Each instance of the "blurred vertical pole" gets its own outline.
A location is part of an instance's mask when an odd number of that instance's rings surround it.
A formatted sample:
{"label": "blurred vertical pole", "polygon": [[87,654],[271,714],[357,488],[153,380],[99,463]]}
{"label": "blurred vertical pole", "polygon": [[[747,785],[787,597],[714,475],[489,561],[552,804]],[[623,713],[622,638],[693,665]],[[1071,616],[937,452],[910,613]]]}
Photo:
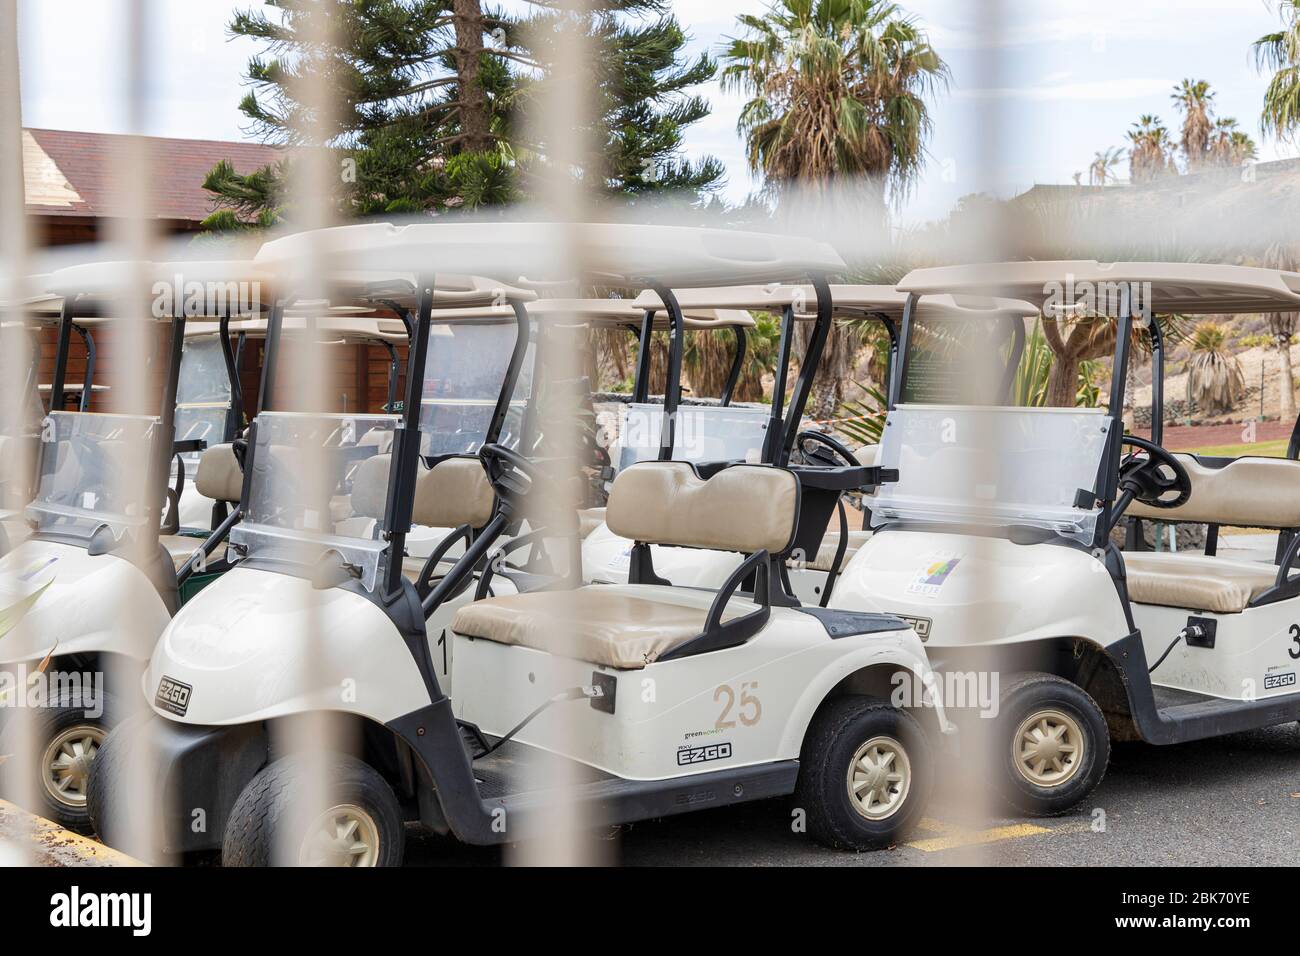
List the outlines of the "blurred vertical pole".
{"label": "blurred vertical pole", "polygon": [[[287,207],[295,231],[319,230],[334,224],[337,217],[336,197],[341,177],[339,159],[332,149],[337,139],[339,107],[333,73],[339,25],[331,14],[333,3],[313,0],[287,5],[304,46],[300,59],[293,63],[285,82],[299,108],[292,115],[292,141],[295,148],[288,166]],[[321,243],[315,240],[277,279],[276,296],[287,296],[306,307],[289,309],[283,326],[292,330],[276,351],[278,365],[276,394],[267,396],[273,410],[302,412],[318,416],[330,411],[336,367],[314,330],[315,319],[327,313],[329,277]],[[334,805],[326,768],[326,754],[353,751],[355,742],[339,737],[339,726],[313,707],[301,717],[275,725],[272,746],[279,751],[297,754],[304,762],[304,785],[299,799],[287,808],[288,824],[277,829],[276,864],[294,866],[304,862],[303,834],[316,835],[329,808]],[[294,449],[302,458],[304,484],[300,488],[304,514],[319,508],[318,503],[332,499],[331,466],[323,446],[326,432],[305,430],[302,447]],[[304,687],[321,687],[323,681],[312,636],[322,633],[320,591],[309,590],[299,612],[290,619],[297,645],[305,651],[299,658]],[[328,513],[322,518],[330,532]]]}
{"label": "blurred vertical pole", "polygon": [[[0,436],[22,437],[32,423],[25,421],[26,395],[22,394],[29,362],[34,360],[21,303],[33,292],[28,283],[29,256],[22,149],[21,107],[17,10],[17,0],[0,0]],[[35,464],[27,441],[9,441],[0,457],[0,511],[11,509],[21,512]],[[28,807],[36,805],[38,783],[28,775],[10,780],[33,763],[30,752],[0,755],[0,762],[10,763],[3,791]],[[25,706],[0,708],[0,720],[20,722],[16,737],[26,752],[34,747]],[[0,864],[22,865],[28,863],[29,842],[18,832],[14,844],[6,845],[0,840]],[[8,593],[14,582],[7,564],[0,574],[0,593]],[[6,528],[12,536],[19,523],[8,522]],[[19,544],[10,537],[10,548]]]}
{"label": "blurred vertical pole", "polygon": [[[119,94],[125,131],[109,156],[108,179],[112,214],[106,225],[109,253],[99,257],[122,262],[122,274],[115,276],[111,306],[111,351],[100,345],[101,366],[106,372],[109,409],[113,414],[160,417],[166,350],[171,340],[169,322],[153,313],[150,290],[155,277],[151,262],[160,244],[151,211],[152,155],[145,136],[148,113],[148,85],[158,46],[150,31],[156,10],[153,0],[127,0],[123,5]],[[155,427],[152,444],[124,450],[116,479],[118,500],[135,501],[144,488],[154,521],[131,532],[132,559],[143,568],[159,546],[156,509],[163,508],[161,489],[146,487],[157,457],[170,448],[173,436]],[[161,795],[155,786],[157,754],[148,753],[144,759],[126,764],[127,819],[117,821],[126,846],[145,848],[149,859],[158,859],[161,849],[154,822],[162,818]],[[117,661],[115,655],[102,655],[100,680],[130,705],[138,705],[138,673],[133,662]],[[150,626],[132,603],[124,602],[120,614],[127,619],[117,623],[127,634]]]}
{"label": "blurred vertical pole", "polygon": [[[596,199],[589,184],[603,182],[603,170],[592,167],[603,159],[598,145],[590,140],[595,108],[590,94],[598,88],[596,50],[590,49],[588,25],[591,11],[587,0],[562,0],[553,5],[554,15],[541,17],[532,29],[556,29],[550,42],[555,58],[552,72],[544,78],[532,113],[526,117],[526,141],[544,144],[544,160],[536,165],[542,182],[535,193],[543,198],[543,216],[555,225],[554,242],[565,276],[581,277],[588,272],[578,232],[574,225],[593,219]],[[560,796],[550,804],[553,814],[537,840],[511,845],[506,860],[515,865],[586,865],[603,863],[612,844],[599,838],[600,834],[587,828],[573,797],[576,782],[573,765],[565,761],[547,761],[547,780],[534,782],[551,789]],[[574,340],[551,329],[555,348],[542,346],[541,399],[549,405],[543,413],[551,431],[547,438],[547,457],[567,463],[579,461],[578,409],[568,407],[575,397],[574,383],[581,374]],[[579,735],[574,704],[558,706],[550,716],[562,734]],[[554,514],[575,507],[575,501],[543,502],[543,514]],[[562,680],[557,673],[544,685],[558,688]],[[578,753],[585,749],[577,739],[572,747],[561,747]],[[546,49],[546,41],[539,38],[539,48]]]}

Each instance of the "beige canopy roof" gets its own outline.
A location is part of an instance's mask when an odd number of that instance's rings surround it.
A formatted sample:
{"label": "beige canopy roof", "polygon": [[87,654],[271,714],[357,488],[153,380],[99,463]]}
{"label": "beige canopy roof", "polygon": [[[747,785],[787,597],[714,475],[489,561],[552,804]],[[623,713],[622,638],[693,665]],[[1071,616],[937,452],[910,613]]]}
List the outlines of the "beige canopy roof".
{"label": "beige canopy roof", "polygon": [[1252,267],[1202,263],[1098,262],[1090,260],[998,263],[918,269],[906,275],[897,289],[926,295],[942,293],[1009,296],[1036,304],[1050,314],[1075,311],[1109,312],[1117,308],[1119,287],[1128,285],[1138,314],[1196,314],[1300,311],[1300,274]]}
{"label": "beige canopy roof", "polygon": [[46,279],[44,290],[48,295],[71,299],[96,311],[96,316],[78,317],[78,324],[96,324],[110,320],[105,313],[115,305],[119,306],[128,294],[135,293],[148,307],[148,317],[168,322],[177,311],[189,317],[217,317],[228,309],[245,315],[268,306],[271,300],[271,276],[247,260],[183,260],[166,262],[138,261],[109,261],[82,263],[52,271]]}
{"label": "beige canopy roof", "polygon": [[846,266],[829,244],[795,237],[716,229],[617,223],[489,222],[454,222],[402,224],[366,223],[296,234],[265,243],[255,258],[257,265],[278,270],[312,258],[326,270],[399,271],[413,273],[489,274],[494,279],[515,283],[526,275],[534,284],[561,281],[578,276],[608,284],[641,284],[650,279],[681,286],[804,278],[809,272],[838,273]]}
{"label": "beige canopy roof", "polygon": [[[546,321],[568,321],[574,324],[639,329],[645,310],[635,305],[633,300],[608,298],[562,299],[536,299],[524,306],[531,317]],[[747,311],[720,309],[695,309],[683,311],[684,324],[687,330],[702,330],[720,328],[753,327],[756,323]],[[497,322],[514,321],[514,312],[508,307],[440,310],[434,314],[434,322],[451,321],[459,322],[475,320]],[[670,328],[667,315],[658,314],[654,326],[657,331]]]}
{"label": "beige canopy roof", "polygon": [[[1038,307],[1028,302],[1013,299],[978,296],[933,295],[924,297],[918,305],[916,317],[923,320],[932,319],[974,318],[1001,315],[1032,317],[1039,315]],[[839,317],[857,316],[862,317],[882,315],[890,319],[901,320],[908,294],[889,285],[848,285],[836,284],[830,286],[834,314]],[[814,300],[812,287],[805,288],[810,305]]]}
{"label": "beige canopy roof", "polygon": [[[371,316],[347,314],[337,315],[319,315],[316,319],[316,326],[323,344],[378,344],[384,342],[403,345],[407,343],[405,328],[399,320]],[[232,335],[242,333],[253,339],[265,338],[269,321],[263,318],[234,321],[230,322],[229,331]],[[286,313],[282,321],[282,329],[287,341],[292,342],[294,337],[303,333],[307,325],[306,316]],[[217,322],[199,322],[186,322],[186,337],[216,334],[220,330]]]}

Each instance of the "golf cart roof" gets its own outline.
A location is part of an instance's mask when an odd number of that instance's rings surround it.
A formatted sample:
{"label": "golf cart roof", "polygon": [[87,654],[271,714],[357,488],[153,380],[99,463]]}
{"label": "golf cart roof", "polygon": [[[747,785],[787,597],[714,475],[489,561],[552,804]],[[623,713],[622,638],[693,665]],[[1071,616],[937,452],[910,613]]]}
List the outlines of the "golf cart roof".
{"label": "golf cart roof", "polygon": [[[1137,286],[1135,306],[1144,312],[1160,314],[1216,314],[1300,311],[1300,273],[1224,264],[1129,262],[1101,263],[1091,260],[1070,261],[1017,262],[925,268],[912,271],[898,284],[899,291],[924,295],[937,294],[1003,295],[1031,302],[1051,312],[1063,304],[1067,309],[1086,297],[1105,302],[1099,291],[1123,285]],[[1076,302],[1064,301],[1072,292]]]}
{"label": "golf cart roof", "polygon": [[[204,294],[195,301],[187,296],[186,289],[195,283],[206,289],[219,288],[223,290],[220,299],[224,306],[227,300],[224,291],[232,284],[242,289],[257,290],[259,302],[269,304],[270,298],[261,294],[262,287],[270,285],[270,276],[247,260],[181,260],[166,262],[140,261],[106,261],[79,264],[52,271],[45,280],[44,289],[48,295],[69,299],[78,303],[78,312],[89,309],[93,315],[76,317],[78,324],[93,324],[113,320],[107,310],[133,292],[142,301],[151,303],[150,317],[169,322],[177,302],[184,306],[188,318],[196,312],[202,316],[217,297]],[[160,284],[167,292],[161,295],[156,289]],[[135,281],[141,283],[135,290],[129,287]]]}
{"label": "golf cart roof", "polygon": [[[414,310],[418,302],[418,283],[415,273],[349,271],[330,276],[330,301],[337,303],[349,301],[366,307],[366,311],[394,306]],[[536,297],[536,293],[479,275],[450,274],[439,272],[434,276],[433,305],[435,309],[488,307],[509,299],[529,301]],[[287,245],[267,254],[269,262],[276,261],[270,268],[288,271],[292,268],[289,261],[281,262],[273,258],[289,250]],[[287,237],[267,244],[262,249],[295,237]]]}
{"label": "golf cart roof", "polygon": [[371,223],[342,226],[288,236],[266,243],[254,258],[257,265],[274,267],[311,256],[326,269],[474,274],[491,265],[493,277],[517,283],[523,275],[542,283],[574,278],[574,273],[603,284],[641,285],[646,279],[681,286],[702,286],[731,281],[767,281],[802,278],[810,273],[837,273],[845,270],[843,259],[826,243],[795,237],[705,228],[616,223],[490,222],[455,222],[403,224]]}
{"label": "golf cart roof", "polygon": [[[570,318],[581,324],[605,327],[639,327],[646,310],[638,299],[540,299],[526,306],[530,316]],[[702,330],[718,328],[754,327],[755,323],[748,311],[735,309],[697,308],[683,310],[684,327],[689,330]],[[655,330],[666,330],[671,326],[668,318],[659,305],[653,325]]]}
{"label": "golf cart roof", "polygon": [[[371,344],[388,343],[406,345],[408,338],[403,324],[398,320],[367,315],[331,314],[317,315],[316,328],[321,334],[320,343],[325,344]],[[231,321],[229,328],[230,335],[244,334],[253,339],[265,338],[269,321],[264,318]],[[307,312],[287,312],[282,321],[282,332],[290,341],[306,327]],[[187,322],[186,337],[216,334],[220,330],[217,322]]]}
{"label": "golf cart roof", "polygon": [[[813,316],[803,313],[802,308],[807,301],[815,301],[811,286],[774,283],[767,285],[743,285],[672,289],[684,314],[696,314],[706,310],[715,311],[764,311],[780,313],[790,306],[801,307],[797,317],[810,320]],[[653,290],[645,290],[632,301],[637,310],[654,309],[661,312],[665,307],[659,294]]]}
{"label": "golf cart roof", "polygon": [[[995,316],[1036,317],[1040,310],[1032,303],[1015,299],[968,295],[945,295],[924,296],[918,305],[916,317],[922,320],[973,318]],[[894,320],[901,320],[909,294],[889,285],[830,285],[833,311],[837,317],[882,317]],[[809,286],[804,289],[809,302],[813,301],[813,288]]]}

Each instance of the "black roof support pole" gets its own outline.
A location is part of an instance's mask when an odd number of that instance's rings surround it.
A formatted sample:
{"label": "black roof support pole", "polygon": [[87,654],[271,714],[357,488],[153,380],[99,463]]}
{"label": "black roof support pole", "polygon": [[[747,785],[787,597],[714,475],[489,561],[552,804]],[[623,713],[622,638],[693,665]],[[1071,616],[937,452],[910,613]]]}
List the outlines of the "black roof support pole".
{"label": "black roof support pole", "polygon": [[243,413],[242,386],[238,366],[238,360],[230,338],[230,316],[228,312],[219,319],[219,335],[220,343],[231,391],[230,405],[222,438],[222,442],[229,442],[233,440],[239,428]]}
{"label": "black roof support pole", "polygon": [[484,444],[493,444],[497,442],[504,424],[531,338],[531,321],[523,301],[512,299],[507,302],[512,309],[516,318],[517,332],[515,343],[490,424],[484,439]]}
{"label": "black roof support pole", "polygon": [[[1118,487],[1118,475],[1122,453],[1123,426],[1122,422],[1127,373],[1131,354],[1133,320],[1131,290],[1127,284],[1121,284],[1115,353],[1113,359],[1111,388],[1109,400],[1109,413],[1116,424],[1110,435],[1110,445],[1107,452],[1106,473],[1102,496],[1108,508],[1115,500]],[[1109,524],[1109,513],[1106,518]]]}
{"label": "black roof support pole", "polygon": [[406,534],[410,527],[420,455],[420,414],[423,389],[423,370],[426,364],[430,331],[434,284],[434,276],[424,276],[420,278],[417,311],[411,345],[406,399],[391,459],[387,500],[384,524],[388,544],[383,593],[387,596],[395,595],[402,589],[404,578],[402,573]]}
{"label": "black roof support pole", "polygon": [[274,390],[284,312],[288,299],[276,299],[269,313],[261,379],[259,390],[258,409],[259,414],[270,409]]}
{"label": "black roof support pole", "polygon": [[63,410],[66,373],[70,346],[70,339],[73,323],[73,301],[66,297],[62,302],[56,342],[56,350],[50,398],[50,411]]}
{"label": "black roof support pole", "polygon": [[735,390],[742,374],[747,350],[747,336],[744,328],[737,326],[734,330],[736,345],[731,368],[721,398],[721,405],[726,407],[731,404]]}
{"label": "black roof support pole", "polygon": [[918,294],[910,293],[905,303],[900,328],[891,343],[892,357],[888,396],[887,410],[893,410],[902,400],[908,363],[908,349],[910,342],[915,311],[920,299]]}
{"label": "black roof support pole", "polygon": [[[186,321],[183,313],[172,317],[170,330],[171,338],[166,375],[162,400],[160,432],[148,484],[149,494],[161,498],[160,492],[166,489],[175,439],[175,410]],[[155,537],[160,533],[162,511],[155,505],[150,505],[151,527]]]}
{"label": "black roof support pole", "polygon": [[800,372],[786,413],[784,433],[779,458],[773,463],[783,467],[788,464],[800,427],[801,420],[812,389],[812,385],[827,341],[833,326],[833,303],[829,285],[825,275],[814,275],[809,277],[817,298],[815,327],[801,362]]}
{"label": "black roof support pole", "polygon": [[83,387],[78,406],[80,412],[87,412],[93,391],[93,380],[97,354],[95,342],[92,334],[86,327],[79,325],[74,325],[74,329],[82,340],[86,351],[86,365],[83,380]]}
{"label": "black roof support pole", "polygon": [[681,371],[685,332],[681,308],[672,290],[663,284],[651,283],[650,287],[658,294],[665,307],[670,326],[669,334],[670,338],[667,374],[665,386],[663,421],[658,459],[662,461],[671,460],[675,442],[675,419],[681,396]]}
{"label": "black roof support pole", "polygon": [[645,310],[640,329],[637,362],[633,386],[632,402],[643,404],[648,401],[651,364],[654,309]]}
{"label": "black roof support pole", "polygon": [[789,365],[792,352],[795,321],[793,305],[788,305],[783,309],[774,379],[772,399],[761,461],[770,463],[776,460],[779,455],[779,444],[781,440],[785,390],[788,377]]}
{"label": "black roof support pole", "polygon": [[1157,445],[1162,445],[1163,430],[1164,390],[1164,352],[1163,333],[1160,327],[1158,317],[1152,314],[1148,328],[1152,351],[1152,368],[1153,372],[1151,410],[1151,441]]}

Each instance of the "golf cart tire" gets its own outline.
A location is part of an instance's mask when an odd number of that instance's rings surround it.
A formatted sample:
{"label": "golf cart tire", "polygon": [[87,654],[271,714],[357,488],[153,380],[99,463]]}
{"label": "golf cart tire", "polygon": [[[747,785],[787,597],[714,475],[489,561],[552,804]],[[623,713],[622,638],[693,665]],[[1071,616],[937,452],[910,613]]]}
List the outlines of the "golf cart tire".
{"label": "golf cart tire", "polygon": [[[1002,691],[995,743],[999,756],[996,765],[1000,767],[999,781],[1002,797],[1013,808],[1031,816],[1055,816],[1068,812],[1097,788],[1106,773],[1110,754],[1110,738],[1104,715],[1091,696],[1071,681],[1045,673],[1014,674]],[[1013,737],[1022,723],[1037,710],[1053,710],[1062,712],[1071,718],[1084,736],[1084,759],[1076,771],[1062,784],[1050,787],[1036,786],[1018,771],[1015,765]]]}
{"label": "golf cart tire", "polygon": [[[262,867],[283,865],[279,859],[282,846],[296,846],[301,842],[292,838],[281,841],[280,829],[292,820],[291,808],[311,805],[306,791],[309,762],[304,755],[291,755],[275,761],[259,772],[242,791],[228,819],[224,833],[221,860],[224,867]],[[318,757],[323,762],[322,777],[330,783],[329,802],[354,804],[366,811],[377,825],[380,839],[377,867],[398,867],[404,859],[404,823],[400,806],[390,786],[376,770],[357,758],[342,754],[325,754]],[[287,860],[288,865],[296,865],[298,860]]]}
{"label": "golf cart tire", "polygon": [[[23,779],[39,798],[39,805],[27,808],[59,824],[63,828],[81,833],[91,832],[92,827],[88,798],[78,806],[57,800],[49,791],[44,780],[45,767],[40,766],[46,747],[59,735],[80,725],[89,725],[105,735],[119,720],[119,706],[112,695],[101,690],[99,697],[102,707],[102,713],[96,718],[88,718],[79,692],[65,692],[56,703],[29,709],[28,733],[32,735],[32,766],[20,768],[15,761],[0,769],[0,796],[20,804],[27,803],[19,789]],[[0,754],[18,754],[22,749],[17,738],[22,721],[9,719],[0,735]],[[91,761],[92,768],[97,759]]]}
{"label": "golf cart tire", "polygon": [[[919,721],[911,714],[875,697],[851,695],[832,699],[818,711],[804,739],[794,805],[804,811],[809,834],[821,844],[837,849],[863,851],[882,849],[898,843],[916,824],[924,811],[931,782],[933,761],[930,744]],[[910,768],[910,780],[903,805],[885,819],[871,820],[855,809],[846,779],[859,746],[875,737],[889,737],[903,745]]]}

